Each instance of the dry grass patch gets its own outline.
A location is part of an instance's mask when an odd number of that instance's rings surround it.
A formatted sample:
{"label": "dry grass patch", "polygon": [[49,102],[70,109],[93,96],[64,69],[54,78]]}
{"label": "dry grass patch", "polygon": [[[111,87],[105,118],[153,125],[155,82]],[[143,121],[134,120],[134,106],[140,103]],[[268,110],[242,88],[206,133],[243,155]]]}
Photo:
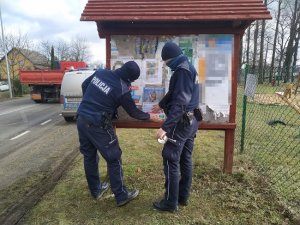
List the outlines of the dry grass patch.
{"label": "dry grass patch", "polygon": [[[118,208],[110,192],[105,194],[103,199],[97,202],[92,200],[88,191],[82,164],[82,156],[78,157],[76,161],[70,170],[52,192],[46,195],[34,209],[22,220],[20,224],[79,224],[89,225],[94,224],[137,224],[162,225],[169,224],[211,225],[218,224],[227,225],[280,224],[288,224],[283,215],[284,210],[277,199],[273,196],[264,179],[258,176],[244,157],[236,156],[235,171],[232,175],[222,173],[223,159],[224,133],[219,131],[199,131],[194,150],[194,172],[190,203],[189,207],[181,207],[177,213],[160,213],[152,208],[152,202],[163,195],[164,180],[161,153],[162,146],[153,139],[155,130],[118,129],[123,155],[125,182],[129,188],[136,187],[141,191],[139,197],[124,207]],[[101,159],[100,164],[103,179],[105,177],[105,162]]]}

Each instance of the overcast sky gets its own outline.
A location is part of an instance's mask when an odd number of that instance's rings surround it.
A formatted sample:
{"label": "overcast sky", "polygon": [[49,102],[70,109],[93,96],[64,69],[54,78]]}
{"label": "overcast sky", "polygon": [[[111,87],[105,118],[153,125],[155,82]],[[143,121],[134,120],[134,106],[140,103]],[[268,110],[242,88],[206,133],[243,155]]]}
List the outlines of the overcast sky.
{"label": "overcast sky", "polygon": [[60,39],[62,39],[68,42],[73,38],[77,36],[85,38],[89,44],[92,57],[91,62],[98,61],[105,62],[105,40],[98,37],[96,22],[88,22],[80,21],[81,14],[88,0],[0,0],[3,24],[4,28],[4,33],[9,32],[17,32],[21,31],[22,35],[27,35],[32,41],[45,40],[54,41]]}

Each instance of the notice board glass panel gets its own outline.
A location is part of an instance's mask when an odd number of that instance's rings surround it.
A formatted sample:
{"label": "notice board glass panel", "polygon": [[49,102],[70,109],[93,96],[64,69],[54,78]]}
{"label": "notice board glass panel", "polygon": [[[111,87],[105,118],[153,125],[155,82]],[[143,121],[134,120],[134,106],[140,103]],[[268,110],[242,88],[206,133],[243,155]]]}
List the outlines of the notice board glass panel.
{"label": "notice board glass panel", "polygon": [[[229,109],[231,102],[231,87],[232,65],[233,43],[234,37],[230,34],[203,34],[199,35],[166,36],[144,35],[111,35],[111,69],[117,69],[129,60],[134,60],[139,66],[141,70],[141,77],[133,83],[131,89],[133,98],[139,108],[146,112],[150,112],[153,105],[158,103],[168,91],[169,81],[172,75],[172,71],[165,65],[161,58],[161,52],[162,48],[167,41],[172,41],[178,44],[190,61],[195,67],[197,71],[200,88],[200,99],[199,106],[203,113],[204,121],[221,123],[229,121]],[[133,120],[122,109],[118,109],[120,121]]]}

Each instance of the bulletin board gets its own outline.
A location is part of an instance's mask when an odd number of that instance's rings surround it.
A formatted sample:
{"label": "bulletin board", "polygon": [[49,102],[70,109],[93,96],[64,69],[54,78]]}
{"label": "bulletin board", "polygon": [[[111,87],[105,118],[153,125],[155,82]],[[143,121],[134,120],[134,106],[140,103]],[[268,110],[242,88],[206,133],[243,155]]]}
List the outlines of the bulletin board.
{"label": "bulletin board", "polygon": [[[198,35],[161,36],[149,35],[112,35],[110,40],[111,50],[111,69],[116,69],[122,66],[126,62],[133,59],[139,66],[141,70],[141,74],[139,79],[132,83],[131,92],[133,98],[138,108],[146,112],[151,112],[152,106],[158,103],[168,91],[169,82],[173,72],[165,65],[161,58],[161,49],[168,40],[177,43],[189,60],[195,67],[197,71],[200,88],[200,98],[199,106],[203,113],[204,121],[212,123],[227,123],[229,120],[229,113],[231,102],[231,89],[232,66],[234,34],[200,34]],[[121,107],[118,110],[120,120],[124,121],[129,121],[133,120]],[[160,117],[164,119],[164,114],[160,112]]]}

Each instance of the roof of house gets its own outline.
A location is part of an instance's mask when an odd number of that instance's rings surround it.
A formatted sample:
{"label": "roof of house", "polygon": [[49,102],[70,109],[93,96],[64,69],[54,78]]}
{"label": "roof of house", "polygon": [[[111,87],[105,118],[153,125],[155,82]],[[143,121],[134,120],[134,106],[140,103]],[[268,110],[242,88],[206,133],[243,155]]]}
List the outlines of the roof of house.
{"label": "roof of house", "polygon": [[37,69],[40,68],[48,67],[49,65],[49,59],[44,55],[38,52],[32,50],[24,49],[19,49],[19,50],[28,60],[32,62],[32,63]]}
{"label": "roof of house", "polygon": [[146,0],[129,0],[125,1],[115,0],[89,0],[80,18],[83,21],[153,21],[213,21],[228,20],[232,21],[266,19],[271,19],[271,15],[261,0],[154,0],[150,1]]}
{"label": "roof of house", "polygon": [[[36,69],[41,69],[48,68],[49,66],[49,59],[44,55],[36,51],[26,49],[16,48],[12,48],[7,54],[7,55],[15,53],[19,53],[21,54],[31,62]],[[0,61],[4,60],[5,57],[3,56]]]}

